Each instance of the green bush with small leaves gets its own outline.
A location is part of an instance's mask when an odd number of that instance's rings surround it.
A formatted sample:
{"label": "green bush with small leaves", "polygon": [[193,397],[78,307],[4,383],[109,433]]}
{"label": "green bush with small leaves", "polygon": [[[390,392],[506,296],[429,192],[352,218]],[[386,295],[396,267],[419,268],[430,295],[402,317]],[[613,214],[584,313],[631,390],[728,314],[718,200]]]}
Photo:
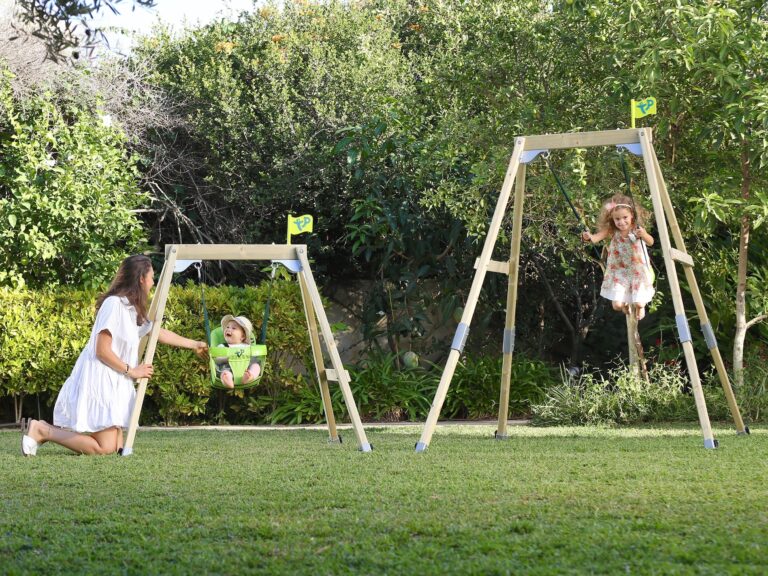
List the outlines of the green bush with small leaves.
{"label": "green bush with small leaves", "polygon": [[[315,385],[309,340],[299,286],[296,282],[277,279],[271,287],[271,310],[267,333],[268,357],[263,375],[258,384],[250,389],[229,392],[210,388],[209,364],[199,359],[190,351],[159,345],[154,356],[155,374],[149,383],[142,413],[142,423],[164,423],[168,424],[218,422],[270,422],[274,419],[271,414],[286,399],[306,393],[303,389]],[[95,314],[96,292],[63,288],[42,290],[0,288],[0,397],[11,397],[17,403],[30,394],[38,394],[50,408],[89,337]],[[216,327],[225,314],[245,315],[252,320],[257,339],[263,319],[264,306],[270,291],[269,282],[255,287],[208,287],[204,291],[212,329]],[[206,339],[200,286],[190,284],[171,287],[164,316],[164,327],[187,337],[202,340]]]}
{"label": "green bush with small leaves", "polygon": [[145,233],[136,211],[149,203],[148,196],[139,190],[135,160],[127,151],[124,134],[88,104],[62,103],[48,92],[20,101],[14,96],[10,82],[10,73],[0,64],[0,286],[43,288],[64,284],[95,288],[108,280],[125,254],[140,250],[144,243]]}
{"label": "green bush with small leaves", "polygon": [[[690,383],[679,364],[657,364],[648,371],[648,380],[625,366],[618,366],[608,371],[606,375],[584,371],[576,375],[563,371],[561,384],[550,389],[543,401],[532,406],[532,422],[536,425],[622,425],[649,422],[694,421],[698,418],[695,403],[690,391]],[[714,384],[703,387],[709,416],[713,420],[725,421],[731,419],[723,391],[719,384],[714,385],[715,377],[704,378]]]}

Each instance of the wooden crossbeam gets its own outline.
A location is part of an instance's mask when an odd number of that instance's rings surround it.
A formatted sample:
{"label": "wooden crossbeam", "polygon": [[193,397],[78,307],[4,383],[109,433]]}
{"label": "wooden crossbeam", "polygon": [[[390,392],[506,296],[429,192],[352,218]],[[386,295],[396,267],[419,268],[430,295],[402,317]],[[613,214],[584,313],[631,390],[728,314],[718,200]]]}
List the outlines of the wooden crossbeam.
{"label": "wooden crossbeam", "polygon": [[674,248],[670,248],[669,250],[671,258],[675,261],[679,262],[685,266],[694,267],[694,263],[692,257],[688,254],[684,252]]}
{"label": "wooden crossbeam", "polygon": [[[487,266],[487,271],[492,272],[504,274],[509,274],[509,262],[505,262],[490,260]],[[474,264],[474,268],[477,269],[480,263],[480,259],[477,258]]]}
{"label": "wooden crossbeam", "polygon": [[574,133],[568,133],[528,136],[525,137],[524,150],[544,150],[574,148],[581,148],[627,144],[636,144],[640,142],[639,134],[641,129],[625,129],[623,130],[616,130]]}

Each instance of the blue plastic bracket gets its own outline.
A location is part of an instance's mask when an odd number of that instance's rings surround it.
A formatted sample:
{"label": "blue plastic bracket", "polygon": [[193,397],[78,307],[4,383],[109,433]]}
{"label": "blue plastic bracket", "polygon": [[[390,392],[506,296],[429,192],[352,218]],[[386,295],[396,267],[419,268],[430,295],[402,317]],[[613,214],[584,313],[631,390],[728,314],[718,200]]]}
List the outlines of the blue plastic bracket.
{"label": "blue plastic bracket", "polygon": [[700,325],[702,331],[709,350],[717,349],[718,345],[710,323]]}
{"label": "blue plastic bracket", "polygon": [[290,272],[295,274],[302,271],[302,266],[300,260],[274,260],[271,262],[280,264],[286,267]]}
{"label": "blue plastic bracket", "polygon": [[514,350],[515,340],[515,327],[507,329],[507,328],[504,329],[503,338],[503,354],[512,354]]}
{"label": "blue plastic bracket", "polygon": [[618,152],[622,150],[620,149],[624,149],[637,156],[643,156],[642,148],[640,143],[631,143],[629,144],[620,144],[616,146]]}
{"label": "blue plastic bracket", "polygon": [[464,323],[459,323],[452,343],[451,348],[461,353],[463,350],[468,336],[469,326]]}
{"label": "blue plastic bracket", "polygon": [[686,317],[683,315],[676,315],[675,318],[679,339],[681,343],[689,342],[692,340],[688,323]]}
{"label": "blue plastic bracket", "polygon": [[174,273],[178,273],[184,271],[190,266],[197,263],[201,263],[203,260],[176,260],[174,264]]}
{"label": "blue plastic bracket", "polygon": [[521,163],[526,164],[530,163],[532,161],[540,154],[547,152],[549,150],[543,149],[538,150],[528,150],[523,152],[521,156]]}

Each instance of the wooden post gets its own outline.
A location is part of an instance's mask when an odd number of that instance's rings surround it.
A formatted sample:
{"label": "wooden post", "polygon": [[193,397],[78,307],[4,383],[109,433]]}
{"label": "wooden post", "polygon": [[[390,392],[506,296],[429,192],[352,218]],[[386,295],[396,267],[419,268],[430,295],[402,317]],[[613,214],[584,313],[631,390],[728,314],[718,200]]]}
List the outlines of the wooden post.
{"label": "wooden post", "polygon": [[502,368],[498,420],[495,438],[499,440],[508,439],[507,427],[515,335],[516,307],[519,272],[519,265],[525,190],[526,164],[520,163],[515,180],[515,194],[513,212],[513,221],[512,238],[508,271],[508,286],[506,308],[506,316],[502,348]]}
{"label": "wooden post", "polygon": [[325,314],[320,295],[310,269],[305,247],[301,246],[296,249],[297,256],[301,263],[303,269],[298,273],[303,276],[306,283],[308,294],[317,314],[317,319],[333,366],[336,372],[338,380],[357,439],[359,449],[364,452],[369,452],[373,449],[368,441],[351,391],[349,377],[345,371],[335,343],[332,331]]}
{"label": "wooden post", "polygon": [[[154,355],[158,341],[170,285],[177,256],[176,246],[170,246],[166,254],[166,259],[151,306],[150,311],[154,308],[154,315],[150,313],[150,318],[153,324],[146,348],[142,363],[150,365],[153,361]],[[139,422],[140,415],[147,386],[148,378],[143,378],[138,381],[138,385],[127,436],[122,452],[123,457],[133,454],[132,448]]]}
{"label": "wooden post", "polygon": [[435,429],[449,386],[465,344],[469,328],[491,258],[493,250],[504,216],[515,178],[525,146],[525,138],[516,138],[515,145],[485,242],[462,317],[456,332],[448,358],[420,439],[416,446],[416,453],[425,451],[428,446]]}
{"label": "wooden post", "polygon": [[634,311],[634,306],[630,304],[630,313],[626,315],[627,337],[629,360],[629,365],[634,374],[639,374],[639,368],[637,350],[635,341],[636,323],[633,319]]}
{"label": "wooden post", "polygon": [[653,205],[656,222],[675,311],[679,338],[682,345],[691,382],[705,448],[717,448],[717,443],[713,436],[691,339],[690,332],[674,261],[671,255],[671,245],[662,197],[661,187],[658,180],[654,160],[654,153],[651,142],[651,131],[648,127],[640,130],[640,142],[643,153],[643,158]]}
{"label": "wooden post", "polygon": [[[749,430],[744,423],[737,404],[734,393],[725,368],[714,333],[711,326],[701,293],[692,266],[683,262],[683,267],[694,301],[702,330],[711,355],[733,419],[737,430],[737,434],[748,434]],[[677,250],[686,253],[683,237],[678,225],[676,216],[661,171],[657,158],[654,151],[653,159],[654,169],[659,185],[663,205],[670,223],[670,228],[674,238]]]}
{"label": "wooden post", "polygon": [[306,282],[303,275],[299,272],[298,277],[310,339],[316,374],[320,388],[323,405],[329,430],[329,442],[337,443],[340,442],[336,425],[329,388],[315,316],[315,311],[307,287]]}

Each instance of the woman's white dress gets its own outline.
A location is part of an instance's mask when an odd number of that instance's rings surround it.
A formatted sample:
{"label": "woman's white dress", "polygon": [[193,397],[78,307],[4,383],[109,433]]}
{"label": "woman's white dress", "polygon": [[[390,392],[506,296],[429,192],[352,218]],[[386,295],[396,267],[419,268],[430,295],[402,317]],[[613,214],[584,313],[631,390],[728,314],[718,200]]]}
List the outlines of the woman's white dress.
{"label": "woman's white dress", "polygon": [[136,310],[125,297],[111,296],[104,300],[99,310],[88,342],[78,359],[72,372],[60,390],[54,409],[54,425],[80,432],[95,432],[116,426],[122,428],[128,428],[135,397],[134,380],[107,366],[96,357],[96,344],[98,334],[106,329],[112,335],[112,351],[132,367],[138,364],[138,351],[140,339],[151,330],[152,323],[148,321],[141,326],[136,325],[137,315]]}

